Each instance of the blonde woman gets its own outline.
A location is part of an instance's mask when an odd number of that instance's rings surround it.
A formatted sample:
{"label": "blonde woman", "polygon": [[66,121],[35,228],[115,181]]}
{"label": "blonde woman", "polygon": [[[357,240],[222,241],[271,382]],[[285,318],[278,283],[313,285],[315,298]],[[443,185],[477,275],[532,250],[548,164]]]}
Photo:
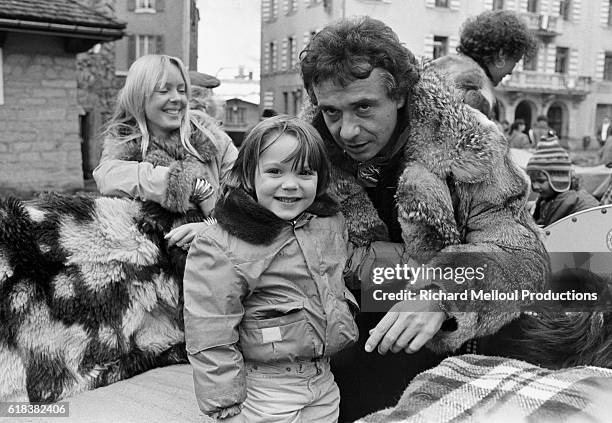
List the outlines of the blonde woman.
{"label": "blonde woman", "polygon": [[[237,151],[230,139],[207,114],[190,112],[189,105],[191,85],[188,73],[180,59],[164,55],[147,55],[140,58],[130,67],[124,87],[119,93],[115,111],[104,132],[104,145],[100,164],[92,173],[102,195],[124,196],[156,203],[168,211],[182,213],[199,208],[206,216],[210,215],[217,198],[220,181],[231,167],[237,155]],[[187,248],[199,228],[199,224],[188,224],[175,229],[168,234],[169,245]]]}

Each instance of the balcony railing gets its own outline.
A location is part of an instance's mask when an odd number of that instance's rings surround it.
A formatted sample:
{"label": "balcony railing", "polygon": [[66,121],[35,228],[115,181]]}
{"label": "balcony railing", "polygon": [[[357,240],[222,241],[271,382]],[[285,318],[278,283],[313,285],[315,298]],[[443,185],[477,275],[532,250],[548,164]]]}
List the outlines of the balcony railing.
{"label": "balcony railing", "polygon": [[590,92],[591,78],[583,76],[571,76],[567,74],[553,73],[544,73],[528,71],[515,71],[507,78],[502,81],[500,88],[510,91],[528,91],[555,92],[573,94],[585,94]]}
{"label": "balcony railing", "polygon": [[559,17],[545,14],[529,13],[522,13],[521,16],[526,22],[529,29],[533,31],[537,35],[548,37],[556,36],[562,33],[562,21]]}

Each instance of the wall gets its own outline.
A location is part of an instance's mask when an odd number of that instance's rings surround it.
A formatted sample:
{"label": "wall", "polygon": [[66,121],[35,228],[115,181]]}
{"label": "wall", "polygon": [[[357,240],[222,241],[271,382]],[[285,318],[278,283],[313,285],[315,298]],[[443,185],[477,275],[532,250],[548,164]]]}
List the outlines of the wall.
{"label": "wall", "polygon": [[81,165],[81,145],[78,122],[80,110],[77,101],[77,80],[74,54],[65,53],[60,38],[38,35],[8,33],[3,49],[4,104],[0,106],[0,178],[0,189],[39,190],[68,190],[83,187],[83,177]]}

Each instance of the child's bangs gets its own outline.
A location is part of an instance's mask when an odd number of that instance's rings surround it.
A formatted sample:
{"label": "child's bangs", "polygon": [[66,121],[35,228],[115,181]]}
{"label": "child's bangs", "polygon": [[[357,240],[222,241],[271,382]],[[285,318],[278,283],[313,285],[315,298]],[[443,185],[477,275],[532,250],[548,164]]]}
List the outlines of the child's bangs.
{"label": "child's bangs", "polygon": [[309,170],[319,172],[321,167],[322,160],[320,150],[315,147],[313,141],[311,141],[307,134],[297,130],[295,131],[287,131],[286,133],[293,135],[299,141],[295,148],[283,162],[287,162],[294,160],[292,169],[300,171]]}

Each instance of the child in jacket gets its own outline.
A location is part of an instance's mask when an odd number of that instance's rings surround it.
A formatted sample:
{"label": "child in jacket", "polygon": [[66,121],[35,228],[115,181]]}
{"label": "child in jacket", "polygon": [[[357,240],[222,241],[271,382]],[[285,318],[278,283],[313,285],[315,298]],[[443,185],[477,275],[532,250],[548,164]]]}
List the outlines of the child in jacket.
{"label": "child in jacket", "polygon": [[345,286],[342,277],[347,258],[347,229],[335,203],[325,193],[329,178],[329,166],[322,140],[312,125],[293,117],[280,115],[262,121],[251,131],[242,145],[214,213],[218,223],[202,229],[191,246],[184,277],[186,344],[193,371],[197,402],[204,413],[227,422],[289,422],[296,421],[333,422],[338,420],[339,392],[329,367],[329,357],[358,340],[358,332],[351,311],[356,302]]}
{"label": "child in jacket", "polygon": [[572,165],[567,151],[559,145],[558,139],[554,133],[550,133],[541,139],[533,156],[529,159],[526,169],[531,181],[533,191],[538,194],[533,215],[536,225],[547,226],[571,214],[600,205],[592,195],[581,189],[572,189]]}

